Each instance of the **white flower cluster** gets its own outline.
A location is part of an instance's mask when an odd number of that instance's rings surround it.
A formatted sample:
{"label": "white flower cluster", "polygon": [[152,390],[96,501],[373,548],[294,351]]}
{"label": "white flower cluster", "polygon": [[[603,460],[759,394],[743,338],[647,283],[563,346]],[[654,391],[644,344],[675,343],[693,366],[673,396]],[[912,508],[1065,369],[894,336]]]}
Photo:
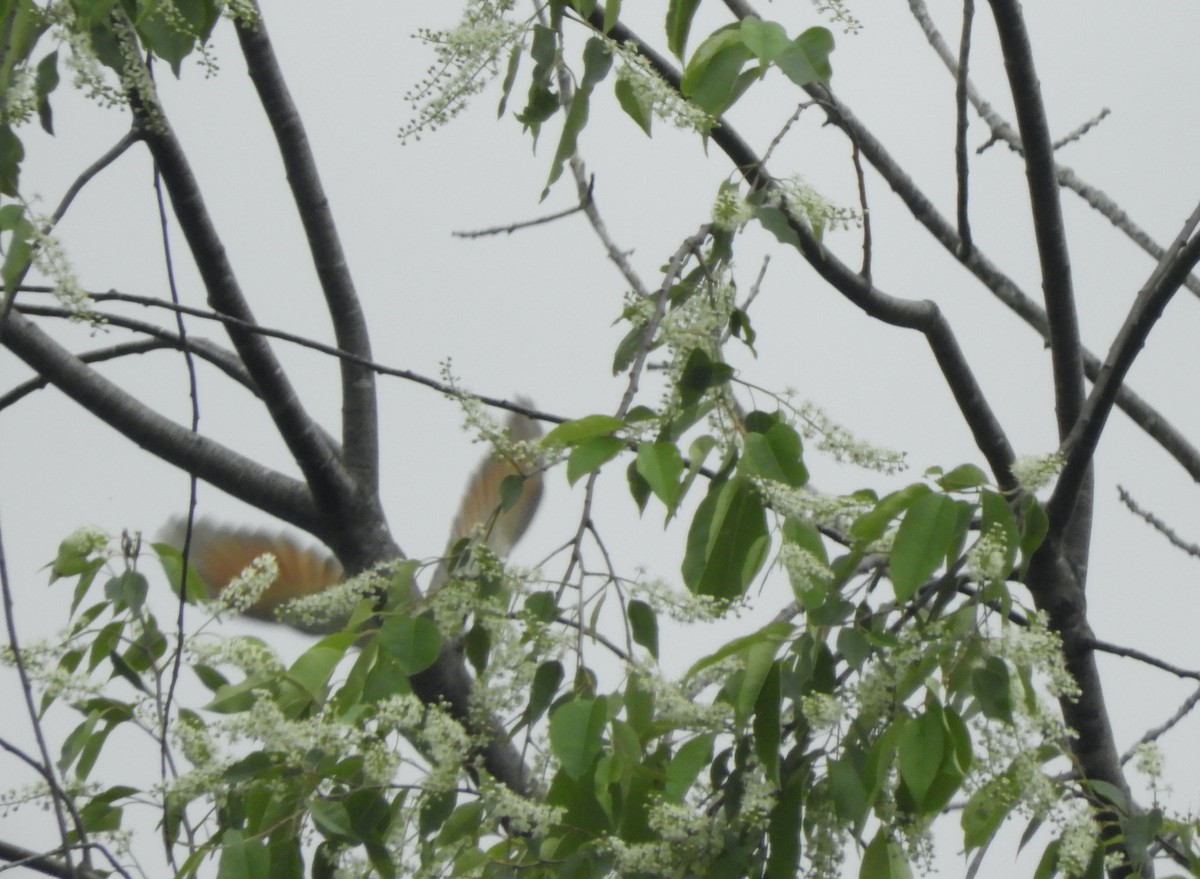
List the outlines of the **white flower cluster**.
{"label": "white flower cluster", "polygon": [[850,13],[846,0],[812,0],[818,13],[825,15],[833,21],[842,25],[845,33],[856,33],[861,30],[862,24],[855,16]]}
{"label": "white flower cluster", "polygon": [[780,549],[779,556],[780,561],[788,575],[794,591],[798,593],[806,593],[816,589],[827,587],[832,583],[832,572],[824,562],[809,550],[791,543],[785,542]]}
{"label": "white flower cluster", "polygon": [[1034,493],[1047,486],[1057,477],[1063,466],[1064,460],[1060,454],[1055,452],[1040,456],[1020,456],[1013,463],[1011,468],[1014,477],[1021,488],[1030,493]]}
{"label": "white flower cluster", "polygon": [[1046,676],[1048,693],[1054,698],[1073,698],[1079,695],[1079,686],[1066,667],[1061,640],[1057,634],[1049,629],[1045,614],[1038,612],[1030,615],[1027,626],[1006,625],[996,653],[1018,666],[1029,665]]}
{"label": "white flower cluster", "polygon": [[686,689],[679,682],[670,680],[648,670],[642,670],[639,674],[639,683],[653,694],[656,714],[654,719],[665,727],[702,732],[724,732],[733,716],[733,707],[726,702],[712,703],[699,700],[696,691],[709,680],[721,680],[728,674],[732,665],[736,665],[738,659],[730,657],[729,664],[719,664],[706,670],[711,673],[709,679],[693,680]]}
{"label": "white flower cluster", "polygon": [[966,558],[966,571],[974,582],[984,585],[1002,582],[1009,574],[1008,545],[1004,530],[999,524],[993,524],[987,531],[983,532],[968,551]]}
{"label": "white flower cluster", "polygon": [[712,210],[712,223],[715,228],[735,233],[753,218],[753,209],[747,200],[743,198],[738,187],[729,183],[723,183],[719,189]]}
{"label": "white flower cluster", "polygon": [[279,620],[313,631],[324,631],[344,624],[354,610],[364,598],[373,598],[386,594],[390,585],[391,565],[384,563],[314,594],[289,600],[277,609],[276,616]]}
{"label": "white flower cluster", "polygon": [[91,310],[92,300],[81,286],[61,241],[55,236],[42,230],[49,228],[49,219],[30,213],[28,220],[33,230],[30,240],[34,247],[32,257],[33,265],[53,284],[55,297],[70,314],[71,320],[91,323],[95,327],[103,323],[102,319]]}
{"label": "white flower cluster", "polygon": [[552,806],[540,800],[521,796],[506,785],[497,783],[489,779],[484,779],[481,792],[483,801],[492,815],[506,820],[511,832],[537,839],[545,836],[553,827],[563,821],[565,811],[562,807]]}
{"label": "white flower cluster", "polygon": [[1085,808],[1081,808],[1065,822],[1059,836],[1058,868],[1062,875],[1070,879],[1084,875],[1097,844],[1097,830],[1096,825],[1089,811]]}
{"label": "white flower cluster", "polygon": [[841,722],[845,714],[845,707],[840,699],[834,695],[822,693],[811,693],[801,697],[800,706],[802,714],[814,730],[822,730],[835,728]]}
{"label": "white flower cluster", "polygon": [[241,614],[257,603],[262,596],[273,585],[279,574],[278,560],[273,555],[265,554],[256,558],[241,572],[229,582],[216,598],[218,605],[236,614]]}
{"label": "white flower cluster", "polygon": [[642,599],[658,614],[674,621],[686,624],[715,621],[730,615],[735,616],[748,605],[745,599],[733,602],[722,600],[712,596],[695,594],[679,588],[661,577],[650,576],[644,569],[639,569],[637,578],[629,584],[631,596]]}
{"label": "white flower cluster", "polygon": [[639,104],[649,107],[653,114],[677,128],[706,135],[712,128],[716,121],[712,116],[687,100],[659,74],[645,57],[638,52],[634,46],[608,40],[609,51],[617,61],[616,77],[619,81],[627,83],[637,98]]}
{"label": "white flower cluster", "polygon": [[512,0],[472,0],[467,6],[458,25],[446,30],[421,29],[413,36],[433,48],[435,61],[427,70],[424,79],[404,96],[411,106],[413,117],[400,131],[401,143],[420,139],[422,132],[436,130],[448,123],[464,110],[472,97],[478,94],[499,74],[501,58],[524,37],[524,28],[507,17],[513,5]]}
{"label": "white flower cluster", "polygon": [[819,235],[822,230],[844,230],[861,225],[862,218],[857,210],[837,206],[820,194],[800,177],[796,175],[788,179],[777,181],[778,193],[783,206],[793,217],[803,220]]}
{"label": "white flower cluster", "polygon": [[850,463],[865,469],[890,475],[907,470],[904,453],[872,445],[854,435],[849,429],[830,418],[821,408],[811,401],[805,401],[794,406],[789,405],[797,415],[799,432],[805,440],[814,440],[818,449],[832,456],[835,461]]}

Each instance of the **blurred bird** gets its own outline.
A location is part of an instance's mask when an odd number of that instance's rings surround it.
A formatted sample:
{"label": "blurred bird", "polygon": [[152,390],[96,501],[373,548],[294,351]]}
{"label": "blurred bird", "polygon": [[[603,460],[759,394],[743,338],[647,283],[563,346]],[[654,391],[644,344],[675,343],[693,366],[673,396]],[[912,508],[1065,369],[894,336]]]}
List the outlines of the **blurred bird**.
{"label": "blurred bird", "polygon": [[[258,619],[276,621],[276,609],[290,600],[318,593],[343,581],[343,566],[323,547],[303,543],[288,535],[263,529],[234,528],[202,520],[194,522],[189,550],[189,563],[199,575],[211,597],[217,595],[255,559],[268,554],[276,557],[279,573],[271,587],[244,613]],[[499,556],[507,555],[529,527],[539,505],[543,489],[540,470],[503,458],[494,452],[481,463],[471,477],[453,524],[446,550],[480,530],[481,541]],[[524,416],[513,414],[506,425],[509,435],[516,441],[533,441],[542,434],[539,424]],[[186,521],[178,516],[167,523],[160,536],[161,541],[183,549]],[[523,479],[520,497],[508,510],[503,509],[501,491],[504,480],[512,475]],[[433,586],[442,583],[448,574],[445,560],[433,577]]]}

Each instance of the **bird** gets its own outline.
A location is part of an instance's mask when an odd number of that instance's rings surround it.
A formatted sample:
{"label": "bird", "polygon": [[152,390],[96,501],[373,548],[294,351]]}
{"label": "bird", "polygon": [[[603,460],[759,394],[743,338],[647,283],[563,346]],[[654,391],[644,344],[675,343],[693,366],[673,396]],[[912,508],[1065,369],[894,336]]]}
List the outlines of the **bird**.
{"label": "bird", "polygon": [[[189,566],[198,574],[209,597],[216,597],[256,559],[266,554],[276,557],[278,574],[269,588],[243,613],[251,618],[277,623],[277,610],[293,599],[314,595],[344,581],[343,567],[325,547],[305,542],[285,533],[225,525],[202,518],[193,522],[188,555]],[[509,460],[493,452],[482,460],[469,479],[448,539],[446,557],[460,541],[478,536],[481,542],[500,557],[508,555],[529,527],[540,504],[543,491],[543,477],[537,465]],[[505,426],[513,440],[534,441],[543,434],[537,421],[515,412]],[[181,517],[173,517],[160,532],[160,541],[182,550],[187,522]],[[520,498],[506,510],[502,502],[502,483],[511,475],[522,479]],[[431,582],[436,587],[448,577],[448,561],[444,558]],[[528,409],[529,401],[519,400]]]}

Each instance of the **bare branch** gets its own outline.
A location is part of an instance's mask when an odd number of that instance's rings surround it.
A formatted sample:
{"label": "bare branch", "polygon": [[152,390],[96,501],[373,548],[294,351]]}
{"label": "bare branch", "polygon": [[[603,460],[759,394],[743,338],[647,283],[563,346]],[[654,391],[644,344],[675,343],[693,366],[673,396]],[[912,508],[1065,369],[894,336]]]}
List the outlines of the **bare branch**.
{"label": "bare branch", "polygon": [[473,239],[503,234],[511,234],[517,231],[556,221],[585,210],[591,201],[594,182],[594,175],[588,182],[586,190],[581,197],[580,203],[573,207],[531,220],[517,222],[502,226],[494,226],[479,230],[459,231],[452,231],[452,236],[465,239]]}
{"label": "bare branch", "polygon": [[1040,263],[1043,291],[1049,322],[1051,353],[1055,377],[1057,421],[1060,439],[1064,439],[1075,425],[1081,409],[1084,391],[1081,346],[1068,252],[1055,173],[1054,152],[1039,83],[1033,64],[1033,55],[1020,6],[1015,0],[990,0],[1008,75],[1024,151],[1025,165]]}
{"label": "bare branch", "polygon": [[[138,355],[166,349],[177,350],[182,346],[177,338],[157,338],[150,340],[122,343],[76,355],[83,363],[94,364],[133,355]],[[244,385],[251,392],[257,394],[257,389],[243,371],[230,371],[242,369],[226,351],[204,340],[188,340],[195,354],[221,369]],[[46,388],[51,382],[39,376],[20,383],[7,392],[0,394],[0,411],[5,410],[33,392]],[[20,308],[21,313],[50,313],[51,309]],[[54,309],[54,316],[69,318],[70,314],[67,309]],[[113,318],[108,322],[116,326],[121,318]],[[172,334],[163,332],[164,337]],[[154,325],[144,324],[148,328]]]}
{"label": "bare branch", "polygon": [[1121,486],[1117,485],[1120,500],[1130,511],[1144,520],[1176,546],[1194,557],[1200,557],[1200,545],[1185,541],[1167,524],[1152,513],[1141,508],[1132,498],[1129,492]]}
{"label": "bare branch", "polygon": [[[1104,192],[1080,179],[1070,167],[1058,164],[1056,168],[1056,178],[1060,185],[1073,191],[1091,207],[1109,219],[1111,223],[1157,261],[1163,256],[1164,248],[1159,245],[1143,230]],[[968,79],[967,92],[970,101],[994,133],[991,142],[1002,141],[1018,154],[1023,153],[1019,135],[983,98]],[[909,0],[910,10],[932,47],[952,74],[957,71],[957,60],[934,25],[923,0]],[[1053,144],[1056,149],[1076,134],[1080,134],[1104,116],[1103,111],[1097,119]],[[1194,293],[1200,296],[1200,279],[1190,274],[1184,284]]]}
{"label": "bare branch", "polygon": [[1155,741],[1188,716],[1200,701],[1200,688],[1197,688],[1179,707],[1172,716],[1161,724],[1149,730],[1140,737],[1136,743],[1121,756],[1122,766],[1135,757],[1139,746],[1149,742]]}
{"label": "bare branch", "polygon": [[211,440],[196,435],[156,412],[104,377],[61,346],[21,314],[13,313],[3,328],[3,343],[37,372],[94,415],[154,455],[187,472],[192,472],[224,491],[324,540],[327,529],[305,484],[263,466]]}
{"label": "bare branch", "polygon": [[[802,220],[789,216],[790,227],[796,236],[799,249],[811,266],[842,295],[873,317],[891,325],[920,330],[925,336],[978,447],[987,460],[1002,487],[1015,487],[1010,468],[1014,456],[1003,430],[980,389],[945,318],[933,302],[903,300],[880,291],[826,250]],[[775,184],[756,154],[724,120],[719,120],[710,133],[712,139],[726,154],[754,190],[770,190]],[[622,24],[618,23],[608,33],[612,39],[635,46],[660,75],[675,88],[679,88],[680,76],[674,67]],[[603,12],[593,12],[590,20],[594,27],[603,27]],[[823,103],[829,92],[820,86],[809,89]]]}
{"label": "bare branch", "polygon": [[[286,84],[261,16],[251,22],[238,20],[236,30],[249,73],[274,132],[297,209],[332,320],[338,348],[370,361],[371,347],[365,316],[350,273],[333,217],[302,122]],[[354,361],[341,361],[343,454],[346,466],[361,486],[373,495],[378,489],[378,417],[374,374]]]}
{"label": "bare branch", "polygon": [[955,151],[958,186],[957,195],[957,217],[961,251],[964,256],[973,249],[968,213],[969,195],[969,163],[966,140],[968,129],[967,107],[968,103],[967,90],[971,31],[974,14],[974,0],[964,0],[963,17],[958,66],[956,74],[956,128]]}
{"label": "bare branch", "polygon": [[1200,259],[1200,235],[1193,234],[1200,221],[1199,203],[1140,291],[1112,345],[1079,418],[1063,444],[1063,453],[1066,461],[1048,505],[1051,522],[1075,506],[1076,497],[1085,481],[1092,456],[1125,377],[1167,304]]}
{"label": "bare branch", "polygon": [[[322,431],[306,412],[290,380],[262,335],[243,329],[244,325],[257,323],[233,271],[184,151],[160,106],[146,107],[140,94],[132,92],[128,95],[142,134],[165,183],[178,220],[214,310],[242,321],[241,325],[226,324],[231,339],[247,370],[262,390],[264,404],[313,492],[305,507],[315,499],[329,515],[336,511],[363,507],[360,488],[327,443]],[[145,69],[139,75],[130,75],[130,81],[145,81]],[[294,521],[288,515],[281,516],[284,521]],[[307,522],[309,509],[301,515]],[[32,355],[37,349],[25,348]]]}

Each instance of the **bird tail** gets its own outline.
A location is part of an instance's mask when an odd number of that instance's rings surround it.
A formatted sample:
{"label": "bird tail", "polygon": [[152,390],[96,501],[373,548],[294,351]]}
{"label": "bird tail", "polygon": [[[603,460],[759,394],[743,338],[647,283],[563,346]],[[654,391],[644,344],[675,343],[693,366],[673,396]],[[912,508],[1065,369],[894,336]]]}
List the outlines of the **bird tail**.
{"label": "bird tail", "polygon": [[[254,618],[276,621],[276,612],[286,601],[316,594],[343,581],[343,568],[326,548],[302,543],[284,533],[228,527],[203,519],[193,523],[188,562],[200,577],[210,597],[219,594],[260,555],[274,555],[280,572],[273,583],[245,613]],[[534,461],[521,460],[515,452],[496,449],[473,472],[452,527],[448,547],[476,535],[498,555],[507,555],[527,530],[539,506],[543,490],[541,473]],[[525,416],[514,414],[506,425],[509,435],[515,441],[533,441],[541,435],[540,425]],[[160,541],[182,549],[187,522],[175,516],[160,533]],[[444,561],[434,576],[433,585],[443,583],[449,572]],[[504,501],[511,491],[516,500],[505,509]],[[516,478],[506,485],[508,477]]]}

